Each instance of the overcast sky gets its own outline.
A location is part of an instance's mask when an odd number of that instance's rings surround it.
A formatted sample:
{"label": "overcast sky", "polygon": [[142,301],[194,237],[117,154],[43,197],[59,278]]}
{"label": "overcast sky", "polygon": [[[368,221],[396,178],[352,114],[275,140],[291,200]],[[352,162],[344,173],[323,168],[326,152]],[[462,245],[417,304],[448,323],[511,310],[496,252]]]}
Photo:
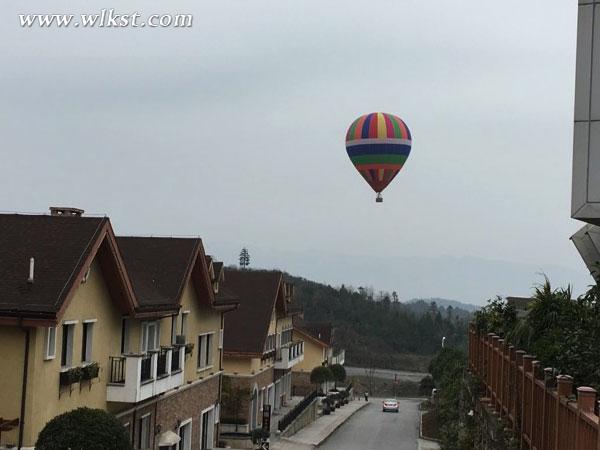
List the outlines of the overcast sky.
{"label": "overcast sky", "polygon": [[[120,234],[201,235],[207,248],[229,263],[235,261],[237,249],[246,244],[256,256],[255,265],[280,268],[334,283],[380,283],[376,288],[401,290],[411,281],[399,281],[404,268],[392,266],[396,258],[463,258],[491,260],[532,268],[531,284],[509,278],[482,285],[475,296],[468,285],[446,293],[433,272],[422,288],[406,286],[406,295],[435,295],[477,299],[485,293],[526,293],[537,280],[533,274],[558,265],[566,271],[556,280],[583,286],[591,280],[568,238],[581,225],[570,219],[571,161],[576,19],[576,1],[557,0],[485,2],[469,0],[312,1],[263,0],[76,1],[52,0],[29,2],[4,0],[0,17],[0,178],[0,210],[44,212],[50,204],[71,205],[110,216]],[[373,192],[352,166],[345,152],[344,137],[348,125],[359,115],[377,110],[402,116],[413,133],[413,151],[404,169],[384,193],[384,204],[375,204]],[[19,26],[18,13],[96,13],[110,7],[121,13],[161,14],[193,13],[192,29],[24,29]],[[347,258],[363,260],[365,271],[344,272],[343,264],[318,273],[310,270],[310,261]],[[370,274],[382,259],[391,263],[384,278]],[[274,255],[293,255],[287,263]]]}

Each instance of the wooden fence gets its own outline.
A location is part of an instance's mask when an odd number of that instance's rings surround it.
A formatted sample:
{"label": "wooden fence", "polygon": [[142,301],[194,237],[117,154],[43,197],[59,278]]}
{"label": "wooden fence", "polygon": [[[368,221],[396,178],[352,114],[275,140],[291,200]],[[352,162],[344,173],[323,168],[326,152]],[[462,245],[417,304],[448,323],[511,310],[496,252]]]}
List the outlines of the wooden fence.
{"label": "wooden fence", "polygon": [[472,325],[469,331],[469,370],[483,381],[486,390],[480,401],[496,414],[504,419],[520,438],[522,449],[537,450],[600,450],[600,429],[596,406],[596,391],[589,387],[578,387],[574,396],[572,377],[564,375],[555,376],[553,368],[542,368],[540,362],[522,350],[518,350],[493,333],[481,336]]}

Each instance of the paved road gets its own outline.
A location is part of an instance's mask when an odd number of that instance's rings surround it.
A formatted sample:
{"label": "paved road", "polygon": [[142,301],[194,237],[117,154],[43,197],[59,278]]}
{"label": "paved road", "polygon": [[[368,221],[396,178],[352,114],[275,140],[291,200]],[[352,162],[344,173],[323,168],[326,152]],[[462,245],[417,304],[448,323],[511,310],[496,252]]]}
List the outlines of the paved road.
{"label": "paved road", "polygon": [[371,399],[371,404],[356,413],[330,437],[319,449],[324,450],[416,450],[418,435],[418,400],[400,399],[400,413],[382,413],[381,408],[381,399]]}
{"label": "paved road", "polygon": [[[397,371],[382,369],[376,369],[373,376],[377,378],[390,379],[395,379],[395,375],[397,375],[399,380],[404,380],[409,381],[420,382],[422,378],[426,376],[426,373],[417,372],[401,371]],[[366,376],[367,374],[366,369],[362,368],[354,367],[345,367],[347,375],[352,376]]]}

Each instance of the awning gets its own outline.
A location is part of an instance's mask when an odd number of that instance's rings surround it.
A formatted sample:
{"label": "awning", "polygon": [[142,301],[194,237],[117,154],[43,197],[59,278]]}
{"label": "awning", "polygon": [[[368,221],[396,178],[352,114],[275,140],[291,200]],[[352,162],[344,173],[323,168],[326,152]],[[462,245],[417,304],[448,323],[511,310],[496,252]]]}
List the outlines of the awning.
{"label": "awning", "polygon": [[159,447],[166,446],[171,446],[175,445],[179,443],[181,439],[181,437],[172,431],[168,430],[160,435],[159,437],[158,444]]}

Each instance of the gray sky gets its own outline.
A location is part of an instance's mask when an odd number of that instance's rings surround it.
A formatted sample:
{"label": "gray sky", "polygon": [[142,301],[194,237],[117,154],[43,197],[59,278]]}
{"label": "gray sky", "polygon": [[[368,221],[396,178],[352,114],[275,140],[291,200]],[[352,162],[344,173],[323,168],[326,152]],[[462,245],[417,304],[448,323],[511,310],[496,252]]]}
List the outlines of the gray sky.
{"label": "gray sky", "polygon": [[[576,3],[559,0],[484,2],[472,0],[266,1],[65,1],[23,2],[5,0],[0,18],[0,61],[1,209],[9,211],[45,211],[50,204],[67,204],[110,216],[117,231],[124,234],[201,235],[208,249],[230,263],[243,243],[250,247],[256,265],[280,268],[333,283],[376,284],[375,288],[397,289],[402,296],[447,296],[477,301],[497,293],[528,294],[538,272],[556,273],[556,283],[573,282],[580,290],[591,280],[568,238],[580,225],[569,218],[576,17]],[[413,134],[413,151],[404,169],[384,194],[384,204],[374,204],[374,194],[351,165],[345,153],[344,136],[348,125],[359,115],[376,110],[397,114],[407,122]],[[195,22],[191,29],[22,29],[18,23],[18,13],[96,13],[111,6],[121,13],[193,13]],[[437,273],[417,285],[404,277],[415,259],[440,263],[445,257],[471,261],[492,260],[525,269],[529,282],[484,268],[481,277],[465,267],[465,285],[446,290]],[[352,257],[365,265],[345,273],[343,260]],[[317,272],[314,259],[333,263]]]}

